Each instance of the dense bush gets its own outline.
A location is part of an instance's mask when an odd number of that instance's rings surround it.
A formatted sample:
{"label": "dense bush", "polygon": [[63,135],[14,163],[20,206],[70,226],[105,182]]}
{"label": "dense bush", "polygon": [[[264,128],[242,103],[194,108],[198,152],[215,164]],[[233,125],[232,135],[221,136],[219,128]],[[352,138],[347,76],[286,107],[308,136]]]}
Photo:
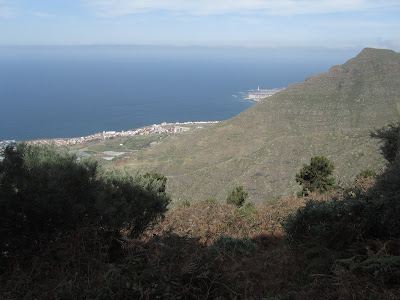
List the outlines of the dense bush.
{"label": "dense bush", "polygon": [[151,179],[151,182],[158,182],[159,186],[157,190],[158,190],[159,193],[166,195],[166,185],[167,179],[164,175],[157,173],[147,173],[142,177]]}
{"label": "dense bush", "polygon": [[[309,200],[306,205],[287,217],[283,225],[289,239],[294,245],[306,248],[306,252],[312,249],[323,249],[331,254],[341,251],[349,252],[356,248],[356,244],[372,239],[379,240],[389,240],[395,238],[400,238],[400,149],[400,124],[386,127],[373,135],[383,140],[382,153],[389,163],[385,171],[377,177],[375,186],[367,192],[353,193],[348,195],[342,200],[319,201]],[[363,175],[372,175],[371,170],[367,170]]]}
{"label": "dense bush", "polygon": [[358,176],[357,174],[357,179],[362,178],[372,178],[376,176],[376,172],[373,169],[367,168],[363,170],[362,170]]}
{"label": "dense bush", "polygon": [[400,217],[399,219],[400,211],[400,122],[395,125],[388,126],[376,132],[375,136],[383,140],[383,145],[381,148],[384,157],[389,161],[386,170],[382,174],[377,177],[373,195],[380,201],[385,208],[385,212],[382,217],[382,223],[384,224],[386,232],[392,236],[400,237]]}
{"label": "dense bush", "polygon": [[248,193],[243,190],[243,186],[237,186],[229,193],[226,200],[227,204],[232,204],[237,206],[240,207],[244,204],[247,197],[248,197]]}
{"label": "dense bush", "polygon": [[289,240],[297,246],[304,246],[310,248],[315,247],[319,247],[336,250],[344,249],[359,238],[376,237],[382,235],[382,229],[381,216],[383,212],[383,207],[378,203],[360,198],[351,198],[343,200],[337,200],[323,201],[309,200],[304,207],[298,209],[296,213],[288,216],[283,224]]}
{"label": "dense bush", "polygon": [[165,179],[159,180],[152,177],[130,176],[113,172],[106,176],[99,169],[97,162],[93,160],[78,161],[75,155],[65,152],[60,152],[51,147],[37,146],[29,146],[22,143],[15,146],[8,146],[4,152],[4,159],[0,164],[0,253],[10,255],[20,249],[29,249],[53,241],[65,232],[83,224],[105,232],[118,232],[124,228],[129,235],[137,235],[166,211],[169,199],[165,194]]}
{"label": "dense bush", "polygon": [[400,200],[400,122],[393,126],[393,124],[375,132],[371,135],[382,140],[383,144],[381,148],[383,155],[388,162],[387,168],[383,174],[379,176],[376,185],[376,189],[387,198],[394,200]]}
{"label": "dense bush", "polygon": [[331,176],[333,172],[334,168],[333,164],[329,159],[324,156],[313,156],[309,165],[304,164],[299,173],[296,174],[296,181],[303,187],[300,195],[305,195],[309,192],[319,191],[320,192],[324,192],[332,189],[335,183],[335,179]]}
{"label": "dense bush", "polygon": [[390,124],[386,126],[381,129],[377,130],[371,134],[372,137],[377,138],[383,141],[383,144],[381,148],[382,153],[386,160],[391,163],[395,160],[399,153],[400,147],[400,122],[396,124]]}

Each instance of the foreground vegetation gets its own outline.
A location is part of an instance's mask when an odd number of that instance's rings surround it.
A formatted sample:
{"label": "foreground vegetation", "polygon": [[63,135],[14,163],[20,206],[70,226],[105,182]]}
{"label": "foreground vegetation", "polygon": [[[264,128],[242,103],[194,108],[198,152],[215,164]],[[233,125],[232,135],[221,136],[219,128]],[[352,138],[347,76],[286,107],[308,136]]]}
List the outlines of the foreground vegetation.
{"label": "foreground vegetation", "polygon": [[132,177],[127,175],[101,172],[94,161],[77,161],[74,155],[56,152],[53,148],[19,146],[6,148],[4,161],[0,163],[0,247],[0,299],[7,299],[263,299],[400,299],[400,168],[400,123],[378,130],[373,136],[383,140],[382,153],[388,162],[386,170],[375,178],[372,169],[362,171],[352,187],[336,188],[323,193],[308,191],[308,197],[288,196],[274,198],[258,204],[246,202],[244,189],[239,187],[228,196],[240,194],[238,205],[235,201],[230,204],[212,198],[193,204],[189,201],[182,201],[176,209],[165,211],[169,200],[165,193],[166,178],[158,173]]}

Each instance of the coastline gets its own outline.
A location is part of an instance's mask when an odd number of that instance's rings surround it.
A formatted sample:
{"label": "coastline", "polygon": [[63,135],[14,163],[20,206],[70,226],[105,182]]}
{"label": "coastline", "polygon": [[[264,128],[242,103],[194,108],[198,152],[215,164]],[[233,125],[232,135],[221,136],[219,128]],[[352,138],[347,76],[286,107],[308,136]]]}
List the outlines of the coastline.
{"label": "coastline", "polygon": [[[158,134],[165,133],[177,133],[191,130],[181,125],[210,124],[214,124],[221,121],[188,121],[186,122],[178,122],[170,123],[164,122],[160,124],[155,124],[125,131],[104,131],[100,133],[95,133],[90,135],[78,137],[58,138],[46,138],[30,140],[23,140],[19,141],[13,140],[4,140],[0,141],[0,149],[12,144],[19,142],[24,142],[30,145],[49,145],[62,146],[82,144],[88,142],[105,140],[119,136],[122,137],[131,137],[139,135],[144,135],[158,133]],[[244,100],[248,100],[252,102],[258,102],[265,98],[269,97],[286,88],[262,89],[258,88],[257,90],[250,90],[246,93],[241,93]]]}
{"label": "coastline", "polygon": [[[28,140],[20,141],[30,145],[49,145],[62,146],[82,144],[88,142],[96,141],[100,141],[120,136],[123,137],[132,137],[140,135],[157,134],[168,133],[166,134],[186,132],[190,130],[190,128],[183,125],[190,125],[213,124],[219,123],[221,121],[188,121],[186,122],[180,122],[170,123],[164,122],[160,124],[155,124],[125,131],[104,131],[101,133],[96,133],[91,135],[79,137],[63,138],[40,139],[32,140]],[[0,148],[5,147],[11,144],[17,143],[17,140],[4,140],[0,142]]]}

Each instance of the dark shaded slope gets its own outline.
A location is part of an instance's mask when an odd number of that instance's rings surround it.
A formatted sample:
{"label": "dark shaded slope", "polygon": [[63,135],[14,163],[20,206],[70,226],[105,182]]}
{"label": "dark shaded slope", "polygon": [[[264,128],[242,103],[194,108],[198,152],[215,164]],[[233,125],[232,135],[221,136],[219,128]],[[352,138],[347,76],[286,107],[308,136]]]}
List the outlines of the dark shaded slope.
{"label": "dark shaded slope", "polygon": [[227,190],[238,184],[243,184],[253,200],[258,201],[296,189],[294,174],[314,155],[326,155],[333,160],[340,181],[352,180],[360,170],[369,167],[377,169],[382,168],[383,162],[379,154],[379,147],[376,140],[371,139],[369,135],[372,129],[399,119],[400,101],[400,54],[390,50],[380,50],[366,48],[359,55],[340,66],[334,66],[327,72],[308,78],[302,83],[297,83],[255,105],[237,116],[210,128],[180,135],[166,140],[149,149],[135,153],[127,168],[134,170],[161,172],[169,178],[168,188],[177,201],[186,199],[193,200],[203,199],[215,195],[225,198]]}

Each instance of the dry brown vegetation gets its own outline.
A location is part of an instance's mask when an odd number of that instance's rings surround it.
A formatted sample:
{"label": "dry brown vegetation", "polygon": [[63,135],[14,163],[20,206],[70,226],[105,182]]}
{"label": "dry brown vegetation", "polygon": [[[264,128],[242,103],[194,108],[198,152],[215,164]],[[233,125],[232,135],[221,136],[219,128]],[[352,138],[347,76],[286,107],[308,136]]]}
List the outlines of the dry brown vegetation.
{"label": "dry brown vegetation", "polygon": [[147,235],[152,234],[161,235],[167,232],[182,236],[186,236],[195,238],[199,238],[199,241],[207,246],[211,245],[220,235],[228,235],[238,238],[254,238],[258,236],[282,236],[283,232],[280,223],[287,214],[294,211],[306,202],[306,198],[298,198],[294,196],[282,197],[284,198],[277,197],[262,204],[255,204],[249,203],[240,209],[233,205],[222,204],[213,198],[193,204],[182,204],[179,209],[173,209],[166,213],[164,221],[153,228]]}
{"label": "dry brown vegetation", "polygon": [[[304,205],[307,199],[288,196],[269,200],[265,203],[238,208],[232,205],[220,204],[214,198],[191,205],[187,203],[167,212],[163,221],[147,231],[138,239],[109,239],[106,244],[84,225],[60,238],[48,247],[31,256],[27,255],[23,261],[16,259],[12,270],[3,274],[0,292],[3,299],[190,299],[360,299],[372,296],[376,299],[395,299],[400,296],[398,292],[386,288],[381,279],[362,274],[356,276],[340,263],[335,263],[329,274],[312,274],[304,272],[309,261],[306,255],[291,248],[286,240],[280,223],[286,215]],[[215,245],[221,236],[236,238],[250,245],[256,245],[257,250],[237,251],[235,243],[222,248]],[[381,255],[384,247],[394,247],[396,242],[392,240],[391,245],[368,242],[371,257]],[[353,191],[349,190],[322,195],[314,194],[309,196],[323,201]],[[371,180],[361,180],[359,186],[367,188],[371,184]]]}
{"label": "dry brown vegetation", "polygon": [[[10,295],[10,299],[43,297],[49,299],[59,297],[66,298],[117,297],[122,298],[128,295],[134,298],[188,298],[206,299],[221,296],[227,299],[236,298],[259,298],[267,296],[283,295],[295,287],[302,270],[298,260],[284,240],[280,222],[287,212],[301,205],[304,200],[299,201],[295,196],[282,199],[275,199],[264,205],[250,206],[240,209],[232,205],[220,204],[211,199],[188,207],[184,206],[170,211],[166,214],[164,221],[145,233],[139,240],[113,240],[107,245],[97,244],[97,238],[83,228],[63,237],[47,249],[42,249],[40,255],[17,264],[8,278],[3,278],[3,296]],[[248,239],[257,245],[257,251],[244,253],[227,252],[222,249],[210,250],[216,239],[222,235]],[[81,294],[81,290],[86,290],[86,294]]]}

